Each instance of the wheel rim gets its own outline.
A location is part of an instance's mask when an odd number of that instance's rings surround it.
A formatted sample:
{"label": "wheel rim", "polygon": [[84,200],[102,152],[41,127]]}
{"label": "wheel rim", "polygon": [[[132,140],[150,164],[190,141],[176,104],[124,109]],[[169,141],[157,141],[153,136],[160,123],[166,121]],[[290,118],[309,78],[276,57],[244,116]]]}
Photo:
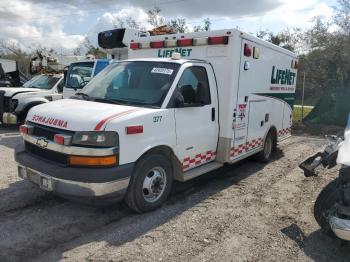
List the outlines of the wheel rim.
{"label": "wheel rim", "polygon": [[272,139],[269,137],[267,137],[265,143],[264,152],[265,158],[268,158],[266,159],[270,158],[272,151]]}
{"label": "wheel rim", "polygon": [[142,190],[144,199],[149,203],[153,203],[160,199],[163,194],[165,190],[166,184],[166,174],[165,170],[161,167],[154,167],[149,171],[145,177]]}

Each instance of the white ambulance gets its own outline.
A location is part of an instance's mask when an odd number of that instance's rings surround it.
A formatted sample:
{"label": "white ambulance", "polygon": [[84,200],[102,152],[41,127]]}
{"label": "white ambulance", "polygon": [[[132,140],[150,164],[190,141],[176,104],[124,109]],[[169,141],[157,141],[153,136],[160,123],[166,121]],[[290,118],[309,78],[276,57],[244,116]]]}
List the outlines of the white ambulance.
{"label": "white ambulance", "polygon": [[256,154],[264,161],[270,160],[277,143],[291,135],[292,111],[298,62],[296,54],[236,30],[221,30],[209,32],[144,37],[132,39],[130,43],[129,59],[109,66],[98,75],[73,99],[68,99],[37,106],[30,111],[25,124],[19,127],[25,142],[16,148],[15,157],[18,164],[19,176],[38,185],[44,190],[51,191],[66,198],[104,200],[125,199],[130,207],[139,212],[150,211],[160,206],[169,195],[173,180],[185,181],[221,167],[226,163],[231,164]]}

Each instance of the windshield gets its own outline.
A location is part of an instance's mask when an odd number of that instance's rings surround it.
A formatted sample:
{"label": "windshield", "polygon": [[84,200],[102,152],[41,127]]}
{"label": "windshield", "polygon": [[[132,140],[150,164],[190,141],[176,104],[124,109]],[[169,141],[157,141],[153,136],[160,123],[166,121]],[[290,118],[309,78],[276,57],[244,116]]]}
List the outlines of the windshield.
{"label": "windshield", "polygon": [[60,79],[61,78],[57,76],[43,75],[39,75],[32,78],[32,79],[23,84],[23,87],[30,88],[46,89],[47,90],[52,89]]}
{"label": "windshield", "polygon": [[119,104],[148,106],[155,107],[160,107],[174,79],[180,65],[176,63],[158,62],[132,61],[127,61],[110,65],[94,78],[81,92],[85,94],[92,100],[103,100]]}
{"label": "windshield", "polygon": [[82,63],[77,63],[71,64],[67,73],[66,87],[68,88],[79,89],[83,88],[91,79],[92,77],[92,73],[94,65],[94,62],[80,62]]}

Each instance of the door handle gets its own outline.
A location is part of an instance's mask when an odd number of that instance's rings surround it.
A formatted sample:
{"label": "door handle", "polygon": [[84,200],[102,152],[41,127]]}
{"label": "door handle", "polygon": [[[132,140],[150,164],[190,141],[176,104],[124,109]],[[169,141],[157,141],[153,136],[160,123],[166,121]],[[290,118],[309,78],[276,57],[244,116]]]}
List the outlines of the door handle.
{"label": "door handle", "polygon": [[211,118],[214,123],[215,120],[215,108],[213,107],[211,111]]}

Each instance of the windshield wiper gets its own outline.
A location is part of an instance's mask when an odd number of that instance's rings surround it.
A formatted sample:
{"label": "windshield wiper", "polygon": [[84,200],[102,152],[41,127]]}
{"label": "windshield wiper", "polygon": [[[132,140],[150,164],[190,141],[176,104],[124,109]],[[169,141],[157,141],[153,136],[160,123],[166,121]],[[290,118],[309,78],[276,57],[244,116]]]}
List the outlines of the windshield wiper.
{"label": "windshield wiper", "polygon": [[101,98],[91,97],[91,99],[95,102],[103,102],[113,104],[119,104],[118,101],[112,100],[113,99]]}
{"label": "windshield wiper", "polygon": [[91,98],[88,94],[80,92],[76,93],[73,97],[80,96],[85,100],[88,100],[88,102]]}

